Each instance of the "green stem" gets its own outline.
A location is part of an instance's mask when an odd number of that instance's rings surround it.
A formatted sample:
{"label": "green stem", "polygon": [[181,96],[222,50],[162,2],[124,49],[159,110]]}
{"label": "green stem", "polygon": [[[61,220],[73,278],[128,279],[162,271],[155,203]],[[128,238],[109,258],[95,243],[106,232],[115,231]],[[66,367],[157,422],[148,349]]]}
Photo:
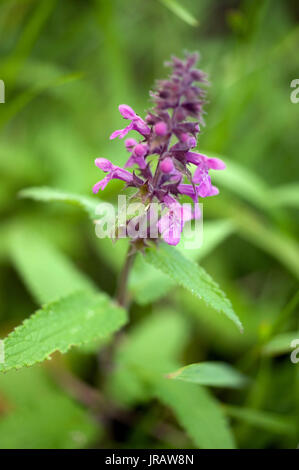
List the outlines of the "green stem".
{"label": "green stem", "polygon": [[126,307],[128,302],[128,293],[127,291],[129,275],[136,255],[136,253],[133,249],[133,248],[132,244],[130,246],[127,253],[126,259],[124,265],[120,274],[116,295],[116,299],[119,305],[123,307]]}

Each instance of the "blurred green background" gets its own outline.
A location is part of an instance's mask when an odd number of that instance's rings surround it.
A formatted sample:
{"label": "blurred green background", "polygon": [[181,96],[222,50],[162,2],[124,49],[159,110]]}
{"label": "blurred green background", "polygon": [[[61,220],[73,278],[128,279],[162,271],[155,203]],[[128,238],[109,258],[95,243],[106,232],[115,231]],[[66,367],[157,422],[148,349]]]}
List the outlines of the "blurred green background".
{"label": "blurred green background", "polygon": [[[295,448],[299,442],[299,365],[290,361],[290,341],[299,337],[298,294],[299,262],[299,192],[298,127],[299,105],[290,101],[290,82],[299,76],[299,11],[297,1],[133,0],[82,0],[59,2],[55,0],[2,0],[0,4],[0,77],[6,85],[5,103],[0,105],[0,213],[0,338],[38,308],[34,285],[49,285],[55,278],[55,263],[48,266],[49,257],[62,264],[68,259],[104,290],[113,296],[125,248],[123,241],[115,244],[95,238],[94,228],[80,210],[59,203],[47,204],[18,198],[18,192],[25,187],[44,185],[92,196],[91,189],[100,176],[93,159],[101,156],[123,164],[127,157],[122,141],[109,141],[110,132],[123,126],[116,106],[126,102],[141,116],[150,105],[149,92],[155,80],[168,74],[162,63],[173,54],[181,56],[185,50],[201,52],[200,67],[209,74],[211,85],[208,94],[206,125],[199,139],[198,149],[211,155],[219,155],[227,164],[227,171],[213,177],[220,190],[220,196],[204,200],[204,244],[198,260],[226,291],[245,327],[243,335],[228,321],[182,290],[162,284],[141,264],[130,282],[133,301],[128,331],[129,343],[137,352],[141,342],[151,352],[174,331],[173,348],[182,364],[211,360],[227,361],[252,378],[250,385],[241,391],[214,390],[230,423],[237,445],[242,448]],[[50,363],[0,376],[0,448],[145,447],[194,447],[194,442],[180,426],[167,406],[146,398],[130,375],[113,373],[107,378],[98,365],[96,355],[86,348],[55,356]],[[70,372],[106,393],[118,409],[108,420],[80,402],[72,391],[72,381],[67,379]],[[99,198],[114,201],[122,183],[113,182]],[[116,356],[126,355],[120,348]]]}

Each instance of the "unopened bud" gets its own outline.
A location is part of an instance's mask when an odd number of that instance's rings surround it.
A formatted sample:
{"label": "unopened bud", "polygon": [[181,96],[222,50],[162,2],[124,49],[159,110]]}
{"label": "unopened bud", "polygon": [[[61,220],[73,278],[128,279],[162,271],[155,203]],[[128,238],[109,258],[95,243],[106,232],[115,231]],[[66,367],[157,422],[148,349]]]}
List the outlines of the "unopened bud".
{"label": "unopened bud", "polygon": [[166,157],[160,164],[160,168],[163,173],[169,173],[173,171],[174,167],[174,165],[172,159],[170,157]]}
{"label": "unopened bud", "polygon": [[166,123],[162,121],[160,121],[154,125],[154,130],[156,134],[156,135],[161,136],[165,136],[167,134],[168,130]]}
{"label": "unopened bud", "polygon": [[144,157],[146,154],[148,150],[148,146],[145,144],[137,144],[134,148],[134,154],[138,157]]}

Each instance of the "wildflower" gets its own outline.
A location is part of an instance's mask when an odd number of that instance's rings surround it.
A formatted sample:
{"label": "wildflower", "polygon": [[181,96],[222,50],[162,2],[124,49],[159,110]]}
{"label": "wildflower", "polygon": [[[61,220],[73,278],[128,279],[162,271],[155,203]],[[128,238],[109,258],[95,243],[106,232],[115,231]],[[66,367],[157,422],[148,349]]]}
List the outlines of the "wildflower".
{"label": "wildflower", "polygon": [[135,130],[144,136],[149,135],[150,131],[149,127],[146,124],[133,110],[130,106],[124,104],[119,106],[119,110],[122,116],[126,119],[131,120],[131,123],[123,129],[117,130],[111,134],[110,139],[113,139],[117,137],[122,138],[126,136],[130,130]]}
{"label": "wildflower", "polygon": [[[211,182],[210,170],[225,170],[225,164],[219,158],[211,158],[193,151],[197,144],[197,138],[204,123],[205,86],[208,84],[206,76],[201,70],[194,68],[198,58],[197,54],[187,54],[184,61],[174,57],[167,65],[173,69],[168,79],[158,81],[156,90],[150,93],[153,103],[153,107],[147,114],[145,120],[138,116],[132,108],[124,104],[119,106],[119,110],[123,118],[130,121],[129,125],[112,133],[110,139],[125,137],[129,131],[134,130],[139,134],[139,141],[129,137],[125,141],[125,146],[130,155],[125,168],[116,167],[108,159],[96,159],[96,165],[107,174],[104,178],[95,185],[93,189],[95,193],[100,189],[104,189],[109,181],[116,178],[124,181],[127,185],[136,188],[134,199],[146,203],[148,208],[154,202],[159,204],[162,212],[157,221],[156,225],[162,238],[169,244],[175,245],[179,242],[184,225],[188,221],[201,216],[197,203],[198,199],[216,195],[220,192]],[[194,209],[180,204],[179,199],[181,195],[188,195],[194,201]],[[136,169],[132,173],[125,169],[132,166]],[[159,158],[155,166],[155,154]],[[138,241],[138,246],[142,245],[142,239]],[[143,219],[147,219],[147,214],[143,214]]]}
{"label": "wildflower", "polygon": [[104,190],[110,180],[115,179],[119,179],[124,181],[129,184],[133,182],[133,176],[130,172],[112,164],[109,160],[102,158],[97,158],[95,161],[96,166],[105,172],[108,172],[107,176],[101,180],[93,186],[93,191],[95,194],[100,190],[98,189]]}
{"label": "wildflower", "polygon": [[145,156],[148,152],[148,146],[149,145],[140,143],[138,144],[135,140],[135,145],[130,145],[131,143],[126,142],[126,146],[128,150],[132,149],[132,153],[131,156],[125,165],[125,169],[127,167],[133,166],[135,164],[136,164],[142,169],[146,169],[146,163],[144,158]]}
{"label": "wildflower", "polygon": [[162,172],[167,174],[173,172],[174,168],[174,165],[172,159],[169,157],[168,157],[163,160],[162,160],[160,164],[160,168]]}
{"label": "wildflower", "polygon": [[154,125],[154,132],[159,136],[165,136],[168,132],[167,124],[161,120]]}
{"label": "wildflower", "polygon": [[181,234],[185,223],[190,220],[194,217],[193,213],[190,207],[185,205],[183,206],[175,199],[167,194],[163,201],[165,205],[168,209],[166,214],[162,215],[158,223],[158,228],[164,241],[170,245],[176,245],[179,243]]}

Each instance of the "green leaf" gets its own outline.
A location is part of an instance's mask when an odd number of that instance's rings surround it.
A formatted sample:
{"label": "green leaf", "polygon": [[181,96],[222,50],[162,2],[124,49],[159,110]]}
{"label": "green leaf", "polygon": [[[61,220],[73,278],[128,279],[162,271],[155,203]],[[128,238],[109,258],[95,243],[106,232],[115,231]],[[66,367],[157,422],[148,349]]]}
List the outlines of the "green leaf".
{"label": "green leaf", "polygon": [[231,235],[235,232],[235,227],[232,221],[226,219],[220,220],[205,221],[203,225],[203,236],[202,245],[197,248],[193,249],[188,249],[184,248],[184,232],[183,230],[181,241],[177,247],[180,252],[187,258],[199,261],[208,255],[213,252],[213,250]]}
{"label": "green leaf", "polygon": [[26,22],[18,41],[14,49],[7,57],[6,61],[3,60],[1,71],[1,76],[4,72],[6,78],[9,82],[10,86],[12,87],[15,80],[28,56],[29,56],[34,44],[42,32],[43,27],[49,18],[55,7],[57,0],[49,0],[48,2],[38,3],[30,15],[29,20]]}
{"label": "green leaf", "polygon": [[292,351],[294,347],[292,348],[291,344],[293,340],[298,339],[299,341],[299,331],[295,332],[282,333],[274,337],[266,344],[264,346],[262,351],[264,355],[272,356],[276,356],[286,354]]}
{"label": "green leaf", "polygon": [[58,351],[65,353],[72,346],[77,346],[95,340],[107,337],[119,329],[127,322],[126,311],[117,306],[103,293],[97,294],[86,292],[78,292],[46,305],[34,314],[5,338],[4,343],[5,362],[0,365],[0,372],[32,365],[47,359],[53,352]]}
{"label": "green leaf", "polygon": [[[262,208],[268,208],[270,203],[269,200],[269,193],[270,189],[262,179],[248,168],[245,167],[225,157],[224,158],[227,167],[225,171],[217,171],[213,172],[213,178],[216,183],[251,203]],[[217,155],[213,155],[209,153],[209,157],[220,157]]]}
{"label": "green leaf", "polygon": [[280,262],[298,278],[299,278],[299,245],[296,239],[273,226],[265,223],[261,218],[245,207],[240,207],[231,205],[230,209],[234,212],[233,217],[238,231],[241,237],[247,240],[275,258]]}
{"label": "green leaf", "polygon": [[234,448],[234,440],[225,417],[219,404],[208,391],[197,385],[168,380],[164,375],[178,366],[177,361],[186,344],[188,331],[184,317],[174,312],[166,311],[158,311],[153,315],[149,316],[139,324],[119,347],[115,360],[118,365],[113,374],[114,378],[110,384],[110,389],[114,397],[118,397],[127,405],[147,401],[153,398],[157,398],[166,406],[170,407],[180,424],[198,447],[207,448]]}
{"label": "green leaf", "polygon": [[154,395],[165,405],[171,408],[179,422],[199,448],[209,449],[228,448],[235,448],[234,440],[223,412],[217,400],[206,390],[202,387],[194,384],[168,381],[163,379],[154,385]]}
{"label": "green leaf", "polygon": [[166,274],[179,285],[185,288],[198,297],[203,299],[210,306],[223,313],[235,323],[242,332],[242,325],[239,319],[233,310],[230,302],[223,292],[203,268],[199,266],[191,260],[187,260],[178,250],[162,242],[158,248],[155,246],[146,249],[145,260]]}
{"label": "green leaf", "polygon": [[12,371],[6,374],[0,374],[0,387],[1,405],[4,405],[4,413],[1,413],[0,428],[0,449],[62,449],[83,448],[91,446],[100,437],[102,430],[89,413],[80,405],[70,398],[52,382],[43,369],[39,366],[19,371]]}
{"label": "green leaf", "polygon": [[169,371],[168,366],[169,362],[177,360],[186,344],[188,335],[188,329],[183,317],[175,312],[166,310],[160,310],[155,313],[147,317],[138,325],[134,327],[126,341],[120,344],[116,355],[115,362],[118,365],[110,376],[108,385],[109,393],[118,401],[125,405],[129,405],[147,400],[149,396],[147,388],[140,379],[139,375],[134,368],[137,361],[137,367],[142,363],[144,368],[154,369],[157,374],[162,371],[165,372]]}
{"label": "green leaf", "polygon": [[243,204],[236,203],[232,201],[228,202],[223,202],[220,198],[216,203],[217,207],[216,209],[222,218],[224,214],[231,218],[238,234],[243,238],[247,240],[275,258],[294,274],[299,279],[299,245],[296,239],[288,234],[263,220],[260,216]]}
{"label": "green leaf", "polygon": [[273,189],[271,193],[271,204],[279,206],[288,206],[298,208],[299,206],[299,183],[290,183],[290,184],[279,187]]}
{"label": "green leaf", "polygon": [[96,288],[91,280],[77,269],[69,259],[47,240],[39,236],[31,230],[18,229],[11,234],[10,247],[11,255],[16,268],[30,291],[39,304],[52,301],[78,290],[88,290],[92,292],[96,292]]}
{"label": "green leaf", "polygon": [[[140,254],[136,259],[129,280],[129,287],[131,294],[135,301],[141,305],[145,305],[151,302],[153,302],[166,295],[177,283],[162,272],[146,263]],[[198,248],[188,250],[183,247],[184,236],[183,232],[181,241],[177,248],[187,259],[200,260],[206,256],[219,244],[226,238],[234,232],[234,226],[230,221],[224,220],[208,221],[204,224],[203,241],[202,245]]]}
{"label": "green leaf", "polygon": [[286,435],[295,435],[296,431],[296,424],[294,420],[290,417],[286,417],[279,415],[275,413],[267,412],[255,409],[233,406],[228,406],[226,404],[224,409],[227,415],[238,420],[250,425],[255,428],[262,429],[274,433]]}
{"label": "green leaf", "polygon": [[181,380],[183,381],[197,383],[203,385],[217,387],[239,388],[245,386],[248,382],[247,378],[228,364],[221,362],[201,362],[203,363],[192,364],[184,367],[175,372],[168,374],[168,378]]}
{"label": "green leaf", "polygon": [[94,219],[96,215],[96,208],[98,204],[97,200],[87,196],[70,193],[65,191],[48,187],[33,187],[24,189],[19,192],[20,197],[33,199],[39,201],[47,202],[56,201],[60,201],[72,205],[76,206],[86,211],[90,218]]}
{"label": "green leaf", "polygon": [[173,280],[153,266],[146,263],[142,254],[138,253],[133,266],[129,279],[129,290],[132,297],[139,305],[146,305],[155,301],[168,294],[168,292],[177,284]]}
{"label": "green leaf", "polygon": [[161,3],[165,6],[177,16],[191,26],[197,26],[198,22],[196,18],[184,7],[176,0],[160,0]]}

